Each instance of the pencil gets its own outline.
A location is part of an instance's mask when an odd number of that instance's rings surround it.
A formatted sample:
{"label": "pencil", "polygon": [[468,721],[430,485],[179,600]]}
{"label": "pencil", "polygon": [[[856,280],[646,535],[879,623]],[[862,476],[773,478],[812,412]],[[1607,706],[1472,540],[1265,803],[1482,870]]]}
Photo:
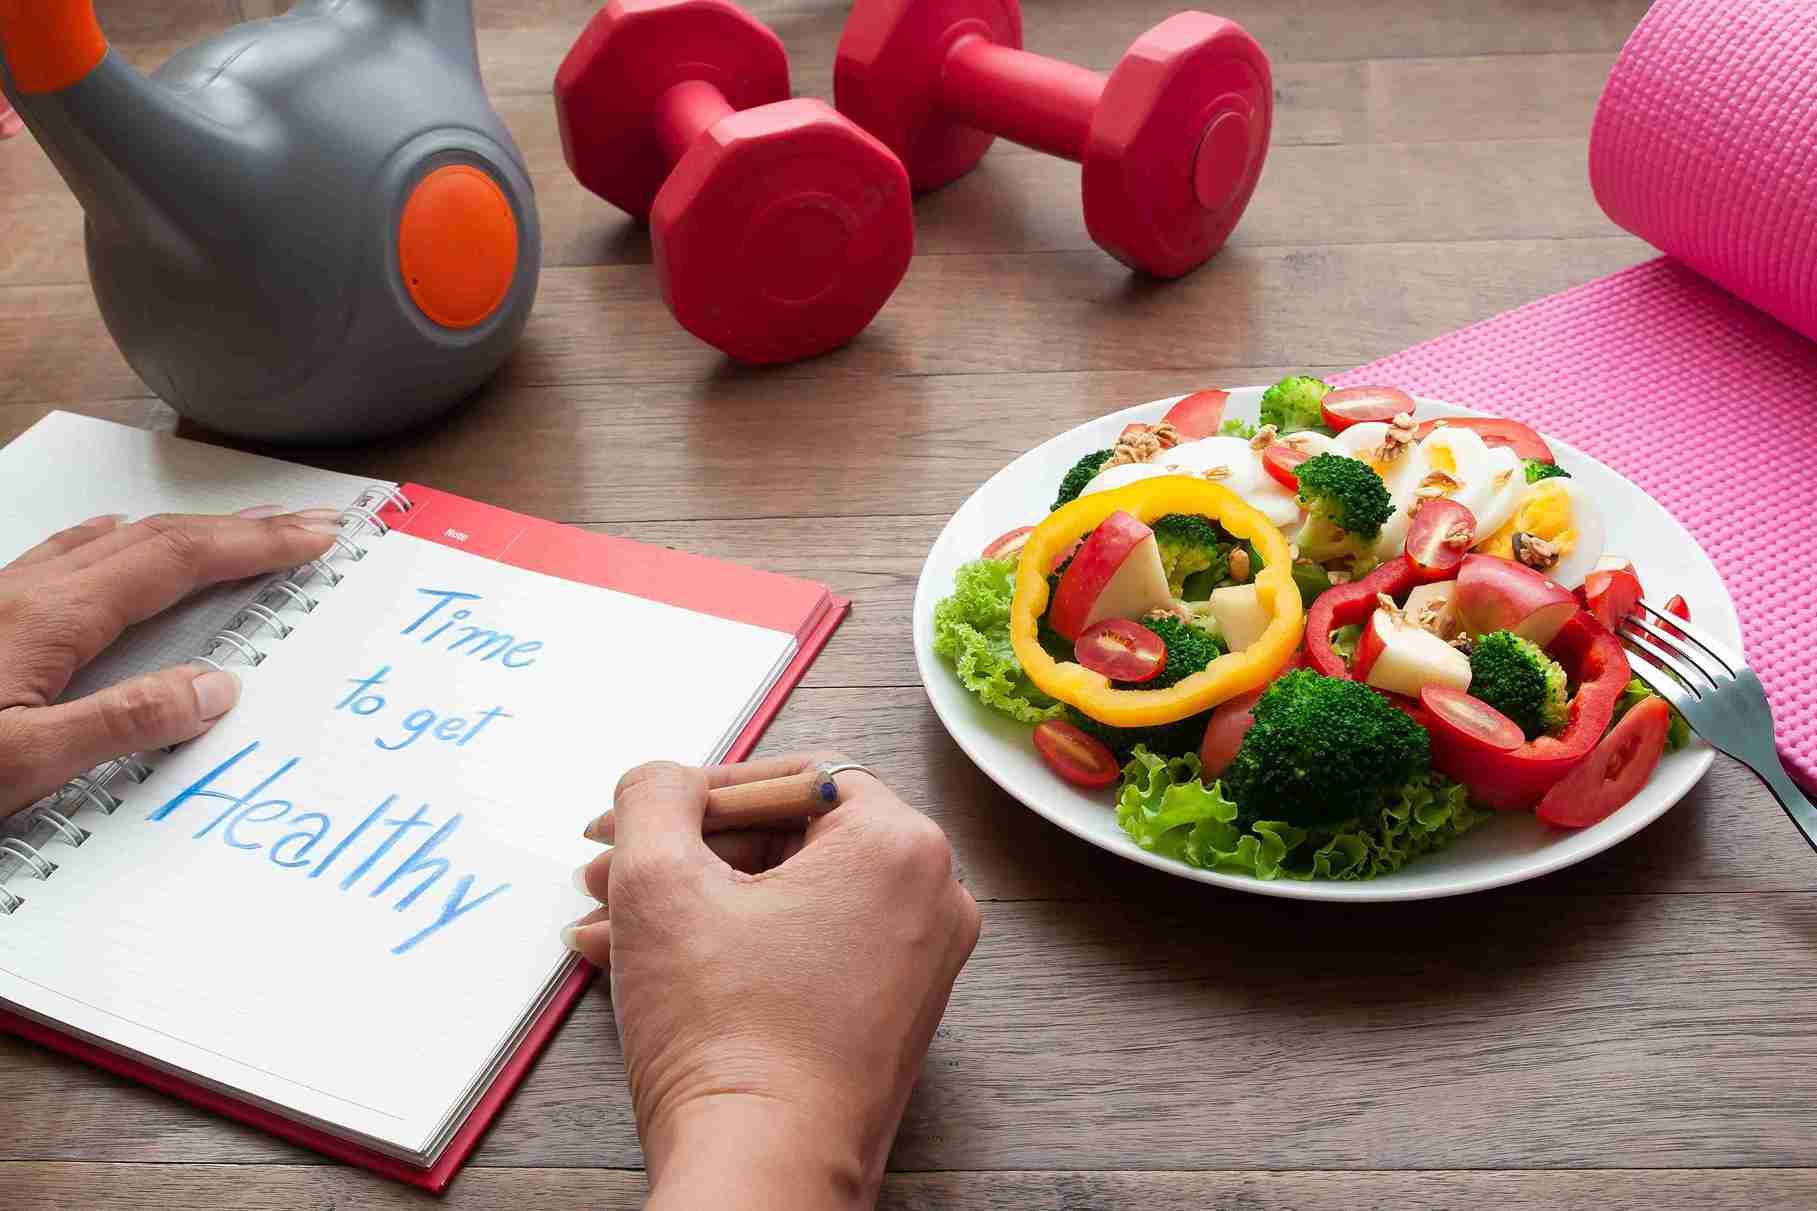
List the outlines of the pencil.
{"label": "pencil", "polygon": [[[704,835],[743,829],[771,829],[795,826],[828,813],[839,805],[839,791],[833,775],[850,770],[869,772],[860,766],[847,764],[814,768],[792,775],[709,790],[703,824]],[[588,839],[605,844],[614,844],[614,813],[609,811],[591,823],[583,833]]]}

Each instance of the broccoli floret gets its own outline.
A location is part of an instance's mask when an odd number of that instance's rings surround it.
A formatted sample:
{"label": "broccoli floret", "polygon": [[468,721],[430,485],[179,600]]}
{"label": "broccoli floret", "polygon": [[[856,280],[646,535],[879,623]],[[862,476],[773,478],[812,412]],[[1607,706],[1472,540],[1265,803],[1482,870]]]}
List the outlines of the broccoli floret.
{"label": "broccoli floret", "polygon": [[1280,677],[1253,706],[1254,721],[1223,781],[1224,790],[1237,804],[1244,820],[1277,820],[1308,828],[1330,828],[1379,809],[1382,797],[1430,769],[1430,743],[1425,729],[1375,691],[1360,683],[1299,668]]}
{"label": "broccoli floret", "polygon": [[[1653,691],[1642,679],[1636,678],[1631,681],[1618,701],[1610,725],[1610,730],[1630,710],[1648,697],[1655,696]],[[1667,752],[1677,752],[1690,742],[1692,734],[1687,721],[1673,708],[1671,712],[1665,747]]]}
{"label": "broccoli floret", "polygon": [[1171,615],[1141,620],[1140,624],[1161,638],[1166,650],[1166,659],[1162,672],[1149,680],[1138,683],[1118,683],[1119,688],[1138,689],[1166,689],[1191,675],[1201,671],[1225,651],[1224,646],[1216,633],[1204,626],[1184,622]]}
{"label": "broccoli floret", "polygon": [[1099,472],[1114,453],[1113,449],[1104,449],[1086,455],[1079,459],[1063,478],[1059,487],[1056,499],[1049,511],[1056,510],[1078,498],[1089,483]]}
{"label": "broccoli floret", "polygon": [[1231,418],[1225,420],[1219,430],[1219,435],[1240,437],[1246,440],[1253,439],[1258,431],[1257,426],[1237,418]]}
{"label": "broccoli floret", "polygon": [[1557,464],[1533,459],[1524,460],[1525,480],[1530,484],[1554,477],[1570,477],[1570,473]]}
{"label": "broccoli floret", "polygon": [[1264,425],[1275,425],[1282,434],[1322,427],[1321,401],[1330,388],[1322,380],[1307,376],[1288,376],[1266,390],[1260,404],[1260,422]]}
{"label": "broccoli floret", "polygon": [[1106,744],[1119,759],[1127,760],[1131,752],[1139,745],[1158,755],[1171,758],[1197,753],[1201,747],[1211,712],[1201,713],[1173,723],[1141,728],[1120,728],[1100,723],[1074,709],[1068,717],[1076,726]]}
{"label": "broccoli floret", "polygon": [[1189,514],[1168,514],[1152,525],[1170,591],[1176,598],[1183,597],[1186,577],[1227,562],[1230,540],[1215,523],[1203,517]]}
{"label": "broccoli floret", "polygon": [[1373,548],[1382,528],[1394,511],[1393,501],[1380,475],[1363,461],[1328,452],[1309,459],[1298,466],[1299,500],[1310,512],[1296,539],[1303,557],[1320,562],[1344,558],[1353,560],[1353,574],[1360,570],[1356,565],[1373,563]]}
{"label": "broccoli floret", "polygon": [[1562,667],[1535,644],[1508,631],[1496,631],[1475,641],[1471,653],[1471,694],[1499,710],[1520,727],[1529,741],[1543,734],[1553,734],[1562,729],[1568,718],[1567,677]]}

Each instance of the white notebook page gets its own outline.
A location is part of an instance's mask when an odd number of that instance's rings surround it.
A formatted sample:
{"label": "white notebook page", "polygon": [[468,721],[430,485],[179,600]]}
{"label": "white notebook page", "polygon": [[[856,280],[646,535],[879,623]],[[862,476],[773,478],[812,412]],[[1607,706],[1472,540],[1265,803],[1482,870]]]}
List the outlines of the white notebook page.
{"label": "white notebook page", "polygon": [[[592,905],[570,885],[569,871],[599,851],[578,835],[624,768],[659,757],[699,763],[718,753],[795,650],[792,636],[509,567],[404,534],[389,534],[356,562],[284,640],[260,639],[268,659],[246,670],[243,701],[209,736],[155,760],[156,772],[113,815],[81,814],[94,836],[79,849],[48,848],[61,867],[49,881],[12,880],[26,906],[0,920],[0,998],[27,1012],[288,1114],[402,1154],[430,1152],[568,963],[556,931]],[[512,636],[509,645],[465,631],[479,625]]]}

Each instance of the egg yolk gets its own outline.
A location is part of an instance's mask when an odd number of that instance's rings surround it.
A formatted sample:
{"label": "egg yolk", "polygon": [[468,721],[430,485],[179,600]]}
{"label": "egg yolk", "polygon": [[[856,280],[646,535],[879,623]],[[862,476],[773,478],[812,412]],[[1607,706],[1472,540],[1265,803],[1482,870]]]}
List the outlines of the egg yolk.
{"label": "egg yolk", "polygon": [[1529,489],[1510,519],[1501,529],[1476,548],[1483,553],[1513,559],[1513,536],[1518,532],[1525,532],[1553,543],[1557,548],[1561,559],[1569,555],[1574,548],[1577,536],[1574,529],[1570,496],[1566,489],[1555,482],[1542,481]]}

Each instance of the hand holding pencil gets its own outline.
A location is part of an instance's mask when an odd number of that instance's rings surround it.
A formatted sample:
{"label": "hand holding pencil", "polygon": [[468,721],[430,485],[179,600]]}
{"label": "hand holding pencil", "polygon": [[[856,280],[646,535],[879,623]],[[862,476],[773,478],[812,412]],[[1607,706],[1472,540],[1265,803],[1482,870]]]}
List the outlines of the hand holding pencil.
{"label": "hand holding pencil", "polygon": [[952,985],[978,938],[979,909],[953,875],[951,850],[939,828],[862,769],[833,773],[837,805],[826,802],[823,757],[797,756],[698,770],[663,763],[634,770],[619,784],[612,809],[586,831],[617,843],[581,870],[583,885],[604,905],[564,932],[571,947],[610,971],[613,1007],[651,1176],[653,1208],[709,1205],[770,1194],[792,1208],[847,1206],[855,1192],[875,1195],[891,1140]]}

